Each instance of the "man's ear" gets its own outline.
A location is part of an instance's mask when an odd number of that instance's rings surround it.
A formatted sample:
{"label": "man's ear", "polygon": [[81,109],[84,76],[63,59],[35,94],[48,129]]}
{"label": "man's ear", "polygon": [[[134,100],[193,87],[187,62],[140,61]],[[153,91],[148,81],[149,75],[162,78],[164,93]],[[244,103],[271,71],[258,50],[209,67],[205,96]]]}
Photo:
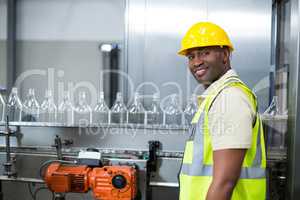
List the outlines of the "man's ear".
{"label": "man's ear", "polygon": [[225,64],[229,61],[230,57],[230,50],[227,48],[226,47],[223,51],[223,64]]}

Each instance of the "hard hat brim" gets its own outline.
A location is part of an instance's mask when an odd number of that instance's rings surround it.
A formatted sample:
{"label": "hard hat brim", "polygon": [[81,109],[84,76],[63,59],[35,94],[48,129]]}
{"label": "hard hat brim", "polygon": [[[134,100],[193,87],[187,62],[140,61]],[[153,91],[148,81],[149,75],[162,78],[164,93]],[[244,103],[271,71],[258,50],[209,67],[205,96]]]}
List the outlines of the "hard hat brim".
{"label": "hard hat brim", "polygon": [[[189,50],[197,48],[206,47],[210,47],[208,46],[197,46],[193,47],[185,49],[180,49],[177,53],[177,54],[182,56],[186,56],[188,50]],[[217,46],[221,47],[221,48],[225,46],[228,47],[230,51],[230,52],[234,51],[234,48],[232,46],[224,45],[224,46],[222,45],[210,45],[213,46]]]}

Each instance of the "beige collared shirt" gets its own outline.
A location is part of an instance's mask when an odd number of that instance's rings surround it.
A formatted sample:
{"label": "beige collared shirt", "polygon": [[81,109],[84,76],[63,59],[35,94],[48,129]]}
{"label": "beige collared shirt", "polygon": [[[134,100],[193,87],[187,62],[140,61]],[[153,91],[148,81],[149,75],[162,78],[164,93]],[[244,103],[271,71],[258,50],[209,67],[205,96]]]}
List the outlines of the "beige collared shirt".
{"label": "beige collared shirt", "polygon": [[[212,144],[213,150],[228,149],[233,149],[238,148],[247,149],[251,147],[252,131],[252,125],[255,119],[255,111],[245,93],[240,89],[236,87],[229,87],[222,90],[213,103],[211,107],[208,115],[209,119],[209,127],[212,139]],[[231,76],[237,76],[236,72],[231,69],[224,74],[221,78],[214,82],[205,90],[203,94],[204,96],[212,90],[217,87],[221,85],[223,80]]]}

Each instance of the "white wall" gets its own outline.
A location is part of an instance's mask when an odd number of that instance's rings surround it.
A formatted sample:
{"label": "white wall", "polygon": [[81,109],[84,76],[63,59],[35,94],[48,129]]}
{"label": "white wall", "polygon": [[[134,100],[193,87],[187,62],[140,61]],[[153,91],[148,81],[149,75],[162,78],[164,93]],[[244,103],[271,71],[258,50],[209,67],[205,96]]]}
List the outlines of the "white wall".
{"label": "white wall", "polygon": [[23,40],[73,40],[71,41],[81,40],[85,41],[90,40],[122,40],[124,35],[124,18],[125,0],[44,0],[19,0],[17,4],[17,38]]}

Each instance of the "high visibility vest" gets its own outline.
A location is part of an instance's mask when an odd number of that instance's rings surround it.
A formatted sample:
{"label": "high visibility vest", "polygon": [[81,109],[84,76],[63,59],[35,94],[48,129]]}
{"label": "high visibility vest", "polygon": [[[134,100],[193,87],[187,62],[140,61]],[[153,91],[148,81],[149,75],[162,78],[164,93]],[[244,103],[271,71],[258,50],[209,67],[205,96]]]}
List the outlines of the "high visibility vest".
{"label": "high visibility vest", "polygon": [[257,104],[256,97],[250,89],[237,77],[232,76],[224,80],[220,87],[210,92],[199,106],[199,108],[192,121],[189,131],[190,133],[190,137],[186,143],[184,155],[179,177],[180,189],[180,200],[205,200],[206,198],[207,192],[212,181],[213,167],[213,151],[211,142],[211,138],[209,130],[208,115],[209,110],[214,100],[223,89],[229,87],[238,87],[246,94],[256,112],[256,119],[252,129],[252,138],[251,147],[246,152],[243,162],[240,177],[233,191],[231,200],[266,200],[266,163],[265,148],[263,130],[261,119],[257,111]]}

